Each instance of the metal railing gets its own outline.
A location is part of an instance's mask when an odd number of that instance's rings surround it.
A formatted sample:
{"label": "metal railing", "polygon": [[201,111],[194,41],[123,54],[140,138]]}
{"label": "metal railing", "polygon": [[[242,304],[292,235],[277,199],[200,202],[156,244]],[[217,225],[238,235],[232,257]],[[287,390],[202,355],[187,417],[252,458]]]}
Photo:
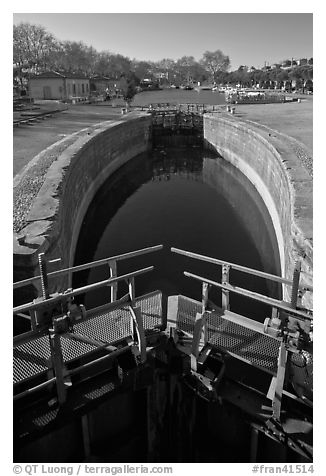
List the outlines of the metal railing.
{"label": "metal railing", "polygon": [[[14,314],[29,312],[34,313],[34,322],[31,318],[33,330],[22,336],[16,336],[13,343],[17,346],[22,343],[37,337],[43,331],[48,334],[51,351],[51,369],[54,373],[54,377],[50,376],[48,380],[15,396],[15,400],[50,385],[56,385],[59,403],[65,401],[67,388],[67,381],[73,375],[103,360],[111,359],[133,347],[138,347],[138,354],[143,362],[146,358],[146,341],[140,308],[136,305],[135,286],[135,278],[153,270],[153,266],[146,267],[117,277],[117,263],[122,260],[161,250],[164,245],[158,245],[139,250],[52,272],[47,275],[44,255],[40,255],[40,275],[14,284],[16,288],[41,280],[43,297],[32,302],[14,307]],[[128,307],[130,312],[132,333],[129,344],[120,349],[108,349],[109,343],[100,346],[107,350],[107,354],[76,368],[67,370],[63,359],[60,337],[64,332],[69,336],[71,323],[76,319],[72,314],[72,322],[69,312],[72,298],[90,291],[104,287],[110,287],[112,303],[106,305],[108,309],[112,309],[120,303],[117,299],[117,284],[122,281],[126,282],[128,286],[127,300],[122,303]],[[178,254],[222,267],[221,278],[221,283],[212,280],[186,271],[183,274],[202,283],[202,316],[207,309],[209,288],[213,286],[222,289],[222,310],[230,310],[229,292],[231,292],[263,303],[271,307],[273,311],[273,317],[277,317],[280,311],[285,311],[297,319],[310,323],[312,319],[312,312],[297,307],[297,295],[301,289],[312,291],[312,286],[300,287],[300,269],[296,267],[292,281],[281,277],[225,261],[205,256],[176,248],[171,248],[172,252]],[[292,301],[288,303],[230,284],[230,273],[231,269],[274,281],[278,283],[292,286]],[[65,292],[49,295],[48,279],[67,273],[71,273],[93,268],[103,265],[109,266],[110,277],[105,280],[75,289],[69,289]],[[198,321],[197,339],[198,343],[202,325]],[[64,306],[63,313],[57,312],[57,304]],[[54,317],[47,311],[56,309]],[[78,321],[85,316],[77,316]],[[46,317],[42,324],[43,313]],[[67,325],[62,329],[62,323]]]}
{"label": "metal railing", "polygon": [[221,110],[221,106],[223,107],[223,105],[213,105],[204,103],[183,103],[179,104],[175,103],[167,103],[161,102],[163,103],[152,103],[145,105],[131,105],[129,109],[146,111],[153,112],[194,112],[199,113],[212,112],[216,112]]}
{"label": "metal railing", "polygon": [[[102,281],[91,284],[75,289],[68,290],[64,293],[60,293],[46,299],[46,306],[50,305],[69,300],[69,299],[81,294],[107,286],[113,287],[119,282],[124,281],[131,285],[130,296],[134,297],[134,284],[133,282],[134,278],[148,272],[154,269],[153,265],[127,274],[115,277]],[[13,308],[13,314],[23,313],[27,311],[36,311],[44,308],[45,302],[43,299],[42,301],[32,302],[17,306]]]}
{"label": "metal railing", "polygon": [[[187,272],[183,273],[188,277],[191,277],[209,285],[222,289],[222,309],[229,310],[230,306],[229,297],[229,293],[232,292],[258,301],[271,306],[279,310],[291,310],[292,314],[309,319],[310,318],[309,310],[303,311],[297,309],[297,303],[300,298],[302,293],[307,291],[312,292],[313,288],[307,285],[303,286],[300,285],[300,265],[296,264],[292,280],[287,279],[282,277],[257,270],[233,263],[187,251],[172,247],[171,251],[178,254],[191,258],[217,265],[222,266],[221,279],[221,283],[216,282]],[[291,295],[291,302],[287,303],[235,286],[230,284],[230,270],[232,269],[281,284],[291,286],[292,290]],[[206,289],[205,296],[209,292]]]}
{"label": "metal railing", "polygon": [[[172,247],[171,251],[191,258],[221,266],[222,270],[221,283],[212,280],[186,271],[183,274],[202,283],[202,312],[197,314],[194,326],[191,354],[195,357],[193,370],[197,371],[197,360],[199,356],[201,340],[205,346],[209,341],[208,334],[208,325],[207,310],[209,289],[213,286],[222,290],[222,301],[221,306],[225,319],[230,308],[229,296],[230,292],[255,300],[272,308],[272,318],[266,318],[263,327],[263,333],[279,340],[279,346],[277,360],[277,371],[275,377],[275,384],[272,391],[272,405],[273,417],[276,421],[280,421],[282,396],[286,379],[286,371],[288,352],[297,352],[301,349],[312,351],[312,311],[297,308],[298,294],[300,290],[300,264],[296,263],[292,281],[270,274],[225,261],[204,256]],[[288,303],[230,284],[230,269],[234,269],[248,274],[271,280],[275,282],[292,286],[291,301]],[[244,327],[250,328],[248,324],[248,319],[241,316],[235,316],[237,323]],[[307,290],[312,291],[310,285]]]}
{"label": "metal railing", "polygon": [[[47,274],[47,278],[54,278],[68,273],[72,273],[105,265],[109,266],[110,273],[110,277],[114,277],[117,276],[117,263],[123,260],[128,259],[161,250],[163,247],[163,245],[157,245],[155,246],[149,247],[142,249],[117,255],[99,260],[72,267],[66,268],[48,273]],[[27,285],[37,283],[40,279],[42,283],[42,271],[40,275],[25,279],[20,281],[13,284],[13,288],[14,290]],[[114,290],[111,296],[111,300],[115,300],[116,296],[116,290]],[[47,262],[52,263],[58,262],[61,258]]]}
{"label": "metal railing", "polygon": [[[54,375],[44,382],[14,395],[14,401],[49,386],[55,385],[59,403],[64,402],[69,384],[70,377],[101,362],[115,358],[122,353],[126,352],[131,348],[138,348],[138,354],[142,363],[146,358],[146,342],[140,307],[136,304],[135,283],[135,278],[153,270],[153,266],[146,267],[123,275],[117,276],[117,263],[126,259],[136,257],[161,250],[163,246],[157,245],[68,268],[48,273],[44,254],[39,254],[40,275],[14,283],[14,289],[31,284],[41,282],[43,296],[33,301],[14,307],[13,314],[31,319],[31,331],[14,337],[14,346],[16,347],[44,335],[48,336],[51,353],[50,368]],[[104,287],[111,287],[111,302],[105,305],[106,313],[122,305],[128,308],[130,315],[130,339],[128,344],[118,349],[109,349],[109,343],[99,343],[99,349],[106,349],[107,354],[93,359],[92,361],[72,369],[68,370],[65,365],[60,335],[64,335],[85,340],[82,336],[72,334],[71,329],[75,322],[78,323],[87,317],[86,310],[81,306],[72,305],[73,297]],[[48,280],[68,273],[72,273],[105,265],[108,266],[110,275],[108,279],[59,293],[50,294]],[[128,287],[128,293],[121,300],[117,300],[117,287],[119,282],[125,282]],[[60,260],[52,260],[56,262]]]}

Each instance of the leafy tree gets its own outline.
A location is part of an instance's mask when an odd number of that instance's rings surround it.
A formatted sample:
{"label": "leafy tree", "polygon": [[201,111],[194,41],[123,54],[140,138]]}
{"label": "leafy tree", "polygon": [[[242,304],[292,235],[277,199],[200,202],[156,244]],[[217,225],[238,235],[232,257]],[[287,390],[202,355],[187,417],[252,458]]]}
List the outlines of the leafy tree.
{"label": "leafy tree", "polygon": [[150,62],[146,61],[138,61],[134,59],[132,63],[131,67],[136,76],[141,80],[152,76],[153,66],[154,65]]}
{"label": "leafy tree", "polygon": [[104,76],[108,74],[109,70],[109,63],[110,53],[108,52],[102,52],[97,54],[95,66],[95,70],[97,74],[102,75]]}
{"label": "leafy tree", "polygon": [[131,70],[131,61],[129,58],[119,54],[110,54],[108,60],[108,72],[111,74],[109,75],[117,78],[119,77],[123,74],[128,74]]}
{"label": "leafy tree", "polygon": [[132,72],[130,73],[129,73],[126,79],[127,79],[127,89],[124,95],[124,99],[128,102],[131,102],[132,99],[137,92],[137,87],[139,84],[139,78],[135,75],[136,74]]}

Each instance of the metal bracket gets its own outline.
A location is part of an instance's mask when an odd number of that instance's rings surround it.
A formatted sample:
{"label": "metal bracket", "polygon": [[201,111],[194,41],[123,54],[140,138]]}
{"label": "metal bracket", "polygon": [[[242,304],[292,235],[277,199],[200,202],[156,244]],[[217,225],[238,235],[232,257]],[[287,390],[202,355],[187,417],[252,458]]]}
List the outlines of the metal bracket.
{"label": "metal bracket", "polygon": [[140,306],[134,307],[129,305],[129,310],[131,314],[131,323],[133,330],[134,340],[136,344],[138,351],[139,358],[141,363],[145,363],[147,355],[146,354],[146,341],[145,334],[141,312]]}

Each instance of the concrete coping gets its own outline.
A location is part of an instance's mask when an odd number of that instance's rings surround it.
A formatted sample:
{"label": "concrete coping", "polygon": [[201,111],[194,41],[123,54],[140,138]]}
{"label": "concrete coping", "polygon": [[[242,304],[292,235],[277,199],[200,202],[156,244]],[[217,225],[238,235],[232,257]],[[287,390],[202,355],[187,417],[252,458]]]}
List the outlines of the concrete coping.
{"label": "concrete coping", "polygon": [[46,245],[46,241],[59,207],[60,186],[66,170],[74,156],[88,143],[94,140],[96,136],[113,127],[117,127],[126,122],[148,114],[133,112],[118,119],[105,121],[80,130],[62,139],[48,147],[32,159],[22,171],[14,179],[14,230],[13,251],[15,256],[33,254],[36,248],[41,252]]}
{"label": "concrete coping", "polygon": [[[232,127],[245,132],[250,132],[251,136],[262,143],[265,147],[269,149],[284,171],[284,175],[287,179],[288,187],[291,197],[291,203],[289,204],[291,211],[291,231],[294,242],[296,243],[295,248],[296,259],[303,259],[304,263],[304,267],[310,276],[309,281],[312,280],[313,258],[313,181],[311,173],[304,165],[301,159],[296,152],[298,145],[301,149],[302,145],[292,137],[269,128],[249,121],[249,123],[224,113],[218,116],[218,122],[224,122],[228,127]],[[216,115],[209,114],[205,115],[210,118],[216,118]]]}

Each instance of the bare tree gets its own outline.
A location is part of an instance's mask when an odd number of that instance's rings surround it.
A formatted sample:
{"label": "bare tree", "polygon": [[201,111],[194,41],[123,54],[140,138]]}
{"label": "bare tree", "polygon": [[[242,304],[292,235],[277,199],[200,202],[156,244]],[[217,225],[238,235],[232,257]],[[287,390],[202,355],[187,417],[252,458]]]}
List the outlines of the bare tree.
{"label": "bare tree", "polygon": [[217,50],[213,52],[207,51],[203,54],[203,57],[200,62],[205,69],[209,72],[211,76],[214,82],[217,78],[218,73],[222,72],[226,72],[230,67],[230,60],[228,56],[224,55],[221,50]]}
{"label": "bare tree", "polygon": [[55,50],[57,50],[57,43],[53,35],[46,31],[44,27],[27,23],[21,23],[18,25],[14,25],[13,36],[13,62],[20,66],[44,68],[51,62],[51,53]]}

